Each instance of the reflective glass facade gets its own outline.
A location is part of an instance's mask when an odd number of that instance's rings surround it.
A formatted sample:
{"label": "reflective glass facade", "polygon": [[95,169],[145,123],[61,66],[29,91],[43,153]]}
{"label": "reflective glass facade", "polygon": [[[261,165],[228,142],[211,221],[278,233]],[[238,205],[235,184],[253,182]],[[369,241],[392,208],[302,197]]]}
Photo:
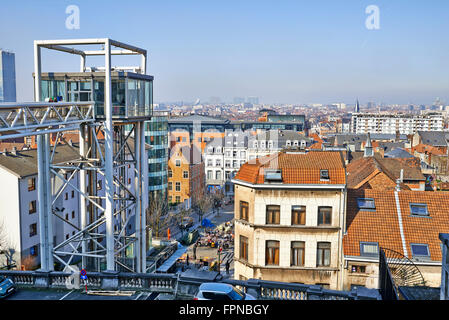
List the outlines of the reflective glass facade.
{"label": "reflective glass facade", "polygon": [[3,51],[0,50],[0,102],[16,102],[16,88],[15,65],[15,57],[14,53]]}
{"label": "reflective glass facade", "polygon": [[150,193],[157,193],[159,197],[163,197],[165,200],[167,196],[167,175],[168,153],[168,112],[164,112],[154,111],[151,121],[145,122],[145,142],[152,146],[148,153],[148,164],[149,180],[148,189]]}

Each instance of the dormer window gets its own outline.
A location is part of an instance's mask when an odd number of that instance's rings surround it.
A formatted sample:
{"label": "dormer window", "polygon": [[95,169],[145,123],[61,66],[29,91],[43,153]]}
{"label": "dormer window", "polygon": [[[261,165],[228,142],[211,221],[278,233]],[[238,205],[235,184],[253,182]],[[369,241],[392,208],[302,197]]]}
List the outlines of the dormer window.
{"label": "dormer window", "polygon": [[254,141],[254,145],[253,143],[254,147],[254,148],[258,148],[258,141]]}
{"label": "dormer window", "polygon": [[329,180],[329,171],[327,170],[320,170],[320,180]]}
{"label": "dormer window", "polygon": [[410,244],[411,249],[413,257],[414,258],[418,258],[425,259],[430,257],[429,249],[427,244]]}
{"label": "dormer window", "polygon": [[264,175],[264,180],[267,182],[282,182],[282,171],[280,170],[265,170]]}
{"label": "dormer window", "polygon": [[286,141],[286,146],[291,146],[291,141],[289,140]]}
{"label": "dormer window", "polygon": [[419,216],[429,216],[429,213],[427,208],[427,204],[423,203],[410,203],[410,210],[412,215]]}
{"label": "dormer window", "polygon": [[357,202],[359,209],[362,209],[375,210],[375,203],[374,199],[368,198],[359,198],[358,197]]}
{"label": "dormer window", "polygon": [[296,139],[293,144],[294,146],[298,146],[298,142]]}
{"label": "dormer window", "polygon": [[265,144],[266,146],[265,142],[266,141],[261,141],[261,148],[265,148]]}

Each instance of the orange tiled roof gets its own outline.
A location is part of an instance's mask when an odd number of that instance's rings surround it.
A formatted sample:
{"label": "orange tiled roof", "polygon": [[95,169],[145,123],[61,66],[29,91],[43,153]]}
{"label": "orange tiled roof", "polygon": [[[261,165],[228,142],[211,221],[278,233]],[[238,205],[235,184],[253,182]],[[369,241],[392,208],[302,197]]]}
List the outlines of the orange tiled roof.
{"label": "orange tiled roof", "polygon": [[[255,160],[244,163],[235,177],[235,179],[254,184],[264,184],[264,171],[267,169],[282,169],[282,179],[284,184],[346,184],[344,161],[340,152],[332,151],[310,151],[306,153],[300,153],[280,152]],[[327,169],[329,172],[329,181],[320,181],[320,169]]]}
{"label": "orange tiled roof", "polygon": [[[346,221],[347,227],[347,233],[343,239],[344,254],[348,256],[360,256],[360,242],[377,242],[379,246],[399,252],[403,254],[402,239],[400,231],[394,191],[360,190],[348,190],[347,213]],[[428,244],[431,260],[436,261],[441,261],[440,241],[438,237],[439,233],[449,233],[449,192],[417,191],[399,191],[398,196],[400,205],[403,228],[408,257],[412,257],[410,244]],[[411,216],[410,203],[426,203],[430,218]],[[372,211],[360,210],[357,205],[357,198],[374,198],[376,209]]]}
{"label": "orange tiled roof", "polygon": [[419,153],[423,153],[435,155],[437,156],[446,155],[446,154],[437,148],[429,145],[423,144],[419,144],[412,148],[412,153],[416,152],[415,151]]}

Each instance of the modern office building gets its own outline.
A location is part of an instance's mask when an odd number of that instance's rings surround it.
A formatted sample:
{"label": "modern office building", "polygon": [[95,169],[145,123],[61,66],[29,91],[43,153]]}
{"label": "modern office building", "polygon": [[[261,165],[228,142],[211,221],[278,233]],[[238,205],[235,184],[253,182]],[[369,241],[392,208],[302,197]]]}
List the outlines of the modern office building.
{"label": "modern office building", "polygon": [[145,139],[147,144],[151,146],[151,148],[148,153],[148,164],[149,168],[148,172],[149,178],[148,190],[151,197],[159,197],[165,200],[167,199],[167,180],[168,148],[168,119],[169,111],[153,111],[153,116],[150,121],[146,122]]}
{"label": "modern office building", "polygon": [[15,64],[15,54],[7,51],[0,50],[0,102],[16,102],[16,87]]}

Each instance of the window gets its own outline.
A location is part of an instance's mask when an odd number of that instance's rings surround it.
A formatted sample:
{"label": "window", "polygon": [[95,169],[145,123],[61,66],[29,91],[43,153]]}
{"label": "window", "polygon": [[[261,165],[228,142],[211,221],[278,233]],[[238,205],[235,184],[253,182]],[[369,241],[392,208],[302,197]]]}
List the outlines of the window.
{"label": "window", "polygon": [[248,238],[243,236],[240,236],[240,251],[239,255],[240,259],[246,260],[247,262],[248,258]]}
{"label": "window", "polygon": [[65,196],[65,200],[68,200],[68,193],[66,191]]}
{"label": "window", "polygon": [[29,232],[29,236],[31,237],[37,235],[37,225],[38,224],[34,223],[30,225]]}
{"label": "window", "polygon": [[267,242],[266,240],[266,265],[279,265],[279,241],[268,240]]}
{"label": "window", "polygon": [[375,209],[375,204],[374,199],[364,198],[359,198],[358,197],[357,202],[359,209]]}
{"label": "window", "polygon": [[171,178],[173,174],[172,175],[172,170],[168,170],[168,177]]}
{"label": "window", "polygon": [[306,207],[304,206],[292,206],[292,210],[291,223],[293,225],[305,225],[306,211]]}
{"label": "window", "polygon": [[280,224],[280,206],[278,205],[267,205],[266,208],[266,224]]}
{"label": "window", "polygon": [[419,203],[410,203],[410,210],[412,215],[421,216],[427,216],[429,215],[427,207],[427,204]]}
{"label": "window", "polygon": [[71,192],[71,198],[74,198],[75,197],[75,193],[73,189]]}
{"label": "window", "polygon": [[172,203],[172,196],[168,196],[168,202],[171,203]]}
{"label": "window", "polygon": [[292,242],[291,243],[291,266],[304,266],[305,250],[305,242],[301,241],[294,241]]}
{"label": "window", "polygon": [[35,178],[29,178],[28,181],[28,191],[32,191],[35,190],[35,186],[36,188],[35,184],[36,180]]}
{"label": "window", "polygon": [[181,192],[181,187],[180,182],[175,182],[175,191],[179,192],[180,190]]}
{"label": "window", "polygon": [[208,159],[207,164],[208,167],[212,167],[213,165],[213,160],[212,159]]}
{"label": "window", "polygon": [[243,220],[248,221],[248,215],[249,207],[248,202],[240,201],[240,219]]}
{"label": "window", "polygon": [[318,242],[317,245],[317,266],[319,267],[330,266],[330,262],[331,256],[330,258],[331,250],[331,243],[327,242]]}
{"label": "window", "polygon": [[36,200],[32,200],[34,201],[30,201],[29,206],[29,214],[35,213],[36,211]]}
{"label": "window", "polygon": [[102,180],[98,180],[100,181],[97,181],[97,190],[101,190],[102,188]]}
{"label": "window", "polygon": [[368,242],[360,242],[360,254],[363,256],[368,256],[377,257],[378,255],[378,243]]}
{"label": "window", "polygon": [[318,207],[318,225],[331,225],[332,221],[332,207]]}
{"label": "window", "polygon": [[30,249],[30,255],[33,256],[37,256],[38,254],[38,245],[34,245],[36,246],[32,246]]}
{"label": "window", "polygon": [[216,165],[217,167],[221,167],[221,159],[216,159]]}
{"label": "window", "polygon": [[323,180],[329,180],[329,171],[327,170],[320,170],[320,179]]}
{"label": "window", "polygon": [[365,273],[366,271],[366,266],[354,265],[352,265],[351,268],[351,273]]}
{"label": "window", "polygon": [[221,180],[221,171],[216,171],[216,178],[215,176],[216,180]]}
{"label": "window", "polygon": [[189,176],[189,172],[187,171],[183,171],[183,178],[187,179]]}
{"label": "window", "polygon": [[69,220],[69,216],[68,213],[66,213],[65,218],[65,220]]}
{"label": "window", "polygon": [[73,210],[71,215],[73,220],[75,217],[75,211],[74,212]]}
{"label": "window", "polygon": [[178,203],[180,203],[180,196],[176,196],[175,198],[175,202]]}
{"label": "window", "polygon": [[175,165],[178,167],[182,166],[181,165],[181,160],[175,160]]}
{"label": "window", "polygon": [[168,190],[170,190],[171,192],[172,188],[172,182],[168,182]]}
{"label": "window", "polygon": [[410,244],[411,249],[413,257],[416,258],[426,258],[430,257],[429,249],[427,244]]}
{"label": "window", "polygon": [[208,180],[212,180],[213,178],[213,171],[212,170],[208,170],[207,173],[207,178]]}

